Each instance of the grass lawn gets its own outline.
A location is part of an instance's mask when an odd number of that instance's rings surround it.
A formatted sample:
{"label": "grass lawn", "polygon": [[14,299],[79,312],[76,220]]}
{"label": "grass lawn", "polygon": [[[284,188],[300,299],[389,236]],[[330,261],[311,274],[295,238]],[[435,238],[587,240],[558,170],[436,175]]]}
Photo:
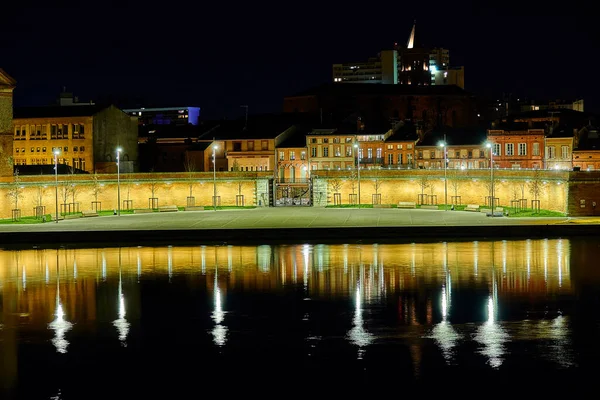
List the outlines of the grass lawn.
{"label": "grass lawn", "polygon": [[[25,217],[21,217],[19,221],[13,221],[11,218],[7,219],[0,219],[0,224],[36,224],[43,223],[41,219],[36,219],[36,218],[32,216],[29,216]],[[50,215],[46,215],[46,221],[49,222],[50,220]]]}
{"label": "grass lawn", "polygon": [[520,212],[516,212],[512,208],[505,208],[509,210],[509,217],[564,217],[565,215],[564,213],[553,211],[540,209],[539,213],[532,210],[525,210]]}

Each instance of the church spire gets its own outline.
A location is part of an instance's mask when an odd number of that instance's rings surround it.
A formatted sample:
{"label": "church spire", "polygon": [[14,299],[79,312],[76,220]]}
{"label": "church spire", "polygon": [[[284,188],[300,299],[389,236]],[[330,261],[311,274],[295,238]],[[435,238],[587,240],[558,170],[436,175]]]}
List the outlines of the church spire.
{"label": "church spire", "polygon": [[415,18],[412,30],[407,44],[407,48],[410,49],[414,48],[415,44],[416,28],[416,20]]}

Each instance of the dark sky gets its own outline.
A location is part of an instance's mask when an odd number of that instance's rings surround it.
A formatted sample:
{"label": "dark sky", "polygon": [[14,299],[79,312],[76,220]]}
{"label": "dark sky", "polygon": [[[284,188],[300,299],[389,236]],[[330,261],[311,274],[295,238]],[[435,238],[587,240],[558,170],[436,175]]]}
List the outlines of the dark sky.
{"label": "dark sky", "polygon": [[571,15],[562,7],[552,15],[540,16],[540,12],[553,10],[547,6],[529,12],[521,7],[503,7],[519,11],[523,16],[512,16],[498,9],[456,8],[464,2],[427,1],[419,8],[407,8],[406,2],[281,2],[275,3],[182,1],[162,2],[161,6],[125,0],[116,2],[87,2],[83,5],[67,2],[45,2],[63,5],[42,7],[13,5],[4,10],[0,30],[0,65],[19,82],[14,97],[17,105],[36,105],[52,102],[64,85],[82,100],[109,98],[167,105],[196,105],[202,107],[202,116],[209,118],[242,116],[245,110],[239,106],[248,103],[250,113],[280,111],[283,96],[331,80],[331,63],[362,60],[392,46],[394,41],[406,42],[414,19],[424,45],[445,47],[450,50],[451,64],[465,66],[466,89],[477,94],[515,93],[520,96],[573,99],[585,98],[587,111],[600,112],[600,101],[594,97],[598,87],[594,79],[600,41],[595,18]]}

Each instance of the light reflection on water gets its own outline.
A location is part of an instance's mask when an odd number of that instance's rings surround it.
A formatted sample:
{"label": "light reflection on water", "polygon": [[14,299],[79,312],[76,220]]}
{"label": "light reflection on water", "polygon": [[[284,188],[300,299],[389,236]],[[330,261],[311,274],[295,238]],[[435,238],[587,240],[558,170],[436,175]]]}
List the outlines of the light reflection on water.
{"label": "light reflection on water", "polygon": [[[181,317],[179,329],[185,330],[189,321],[195,320],[216,349],[225,350],[241,333],[251,338],[253,332],[244,330],[244,321],[264,321],[264,309],[242,307],[258,293],[270,296],[273,308],[277,307],[288,291],[298,291],[300,298],[287,309],[278,309],[278,318],[297,311],[298,327],[277,334],[286,336],[300,329],[307,347],[305,356],[315,357],[320,349],[340,340],[352,349],[355,359],[368,362],[370,349],[385,346],[407,347],[416,373],[420,370],[424,349],[434,347],[445,365],[460,365],[460,360],[475,347],[475,356],[481,356],[481,367],[500,369],[515,353],[512,343],[533,343],[541,348],[539,356],[562,368],[577,365],[572,347],[571,323],[557,299],[573,296],[569,240],[491,241],[365,245],[221,246],[104,249],[0,251],[1,336],[7,327],[25,332],[38,332],[41,323],[54,333],[48,340],[58,354],[68,354],[74,333],[84,337],[91,328],[105,332],[104,323],[112,325],[112,332],[105,333],[124,347],[139,340],[133,329],[156,311],[141,300],[150,282],[164,282],[160,294],[154,293],[166,307],[159,312],[180,307],[166,288],[173,287],[179,294],[199,293],[210,307],[201,314]],[[324,321],[333,321],[330,328],[324,328]]]}

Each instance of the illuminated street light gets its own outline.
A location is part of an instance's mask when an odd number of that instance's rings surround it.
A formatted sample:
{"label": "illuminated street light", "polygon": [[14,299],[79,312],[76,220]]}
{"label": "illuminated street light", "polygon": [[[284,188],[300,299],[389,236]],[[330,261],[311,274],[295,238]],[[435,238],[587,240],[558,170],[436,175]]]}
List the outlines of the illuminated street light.
{"label": "illuminated street light", "polygon": [[56,212],[55,216],[56,222],[57,224],[59,219],[58,204],[58,167],[57,169],[58,163],[58,155],[60,154],[60,150],[56,148],[53,152],[54,156],[54,160],[55,168],[54,166],[55,172],[55,184],[56,182],[55,188],[55,192]]}
{"label": "illuminated street light", "polygon": [[216,189],[216,151],[219,145],[215,144],[213,146],[213,176],[214,180],[213,189],[213,201],[214,211],[216,211],[217,194]]}
{"label": "illuminated street light", "polygon": [[358,206],[360,209],[361,202],[360,183],[360,154],[359,147],[358,143],[354,143],[354,148],[356,149],[357,159],[357,168],[358,188]]}
{"label": "illuminated street light", "polygon": [[116,161],[117,167],[118,187],[118,216],[120,216],[121,209],[120,192],[120,155],[122,151],[122,150],[121,146],[116,149]]}
{"label": "illuminated street light", "polygon": [[445,209],[443,210],[447,211],[448,209],[447,204],[448,206],[447,197],[447,152],[446,135],[444,135],[444,141],[439,144],[440,147],[443,147],[444,151],[444,179],[445,199]]}
{"label": "illuminated street light", "polygon": [[493,144],[489,142],[487,144],[486,142],[486,147],[490,149],[490,165],[491,193],[491,216],[494,217],[494,183],[493,162]]}

